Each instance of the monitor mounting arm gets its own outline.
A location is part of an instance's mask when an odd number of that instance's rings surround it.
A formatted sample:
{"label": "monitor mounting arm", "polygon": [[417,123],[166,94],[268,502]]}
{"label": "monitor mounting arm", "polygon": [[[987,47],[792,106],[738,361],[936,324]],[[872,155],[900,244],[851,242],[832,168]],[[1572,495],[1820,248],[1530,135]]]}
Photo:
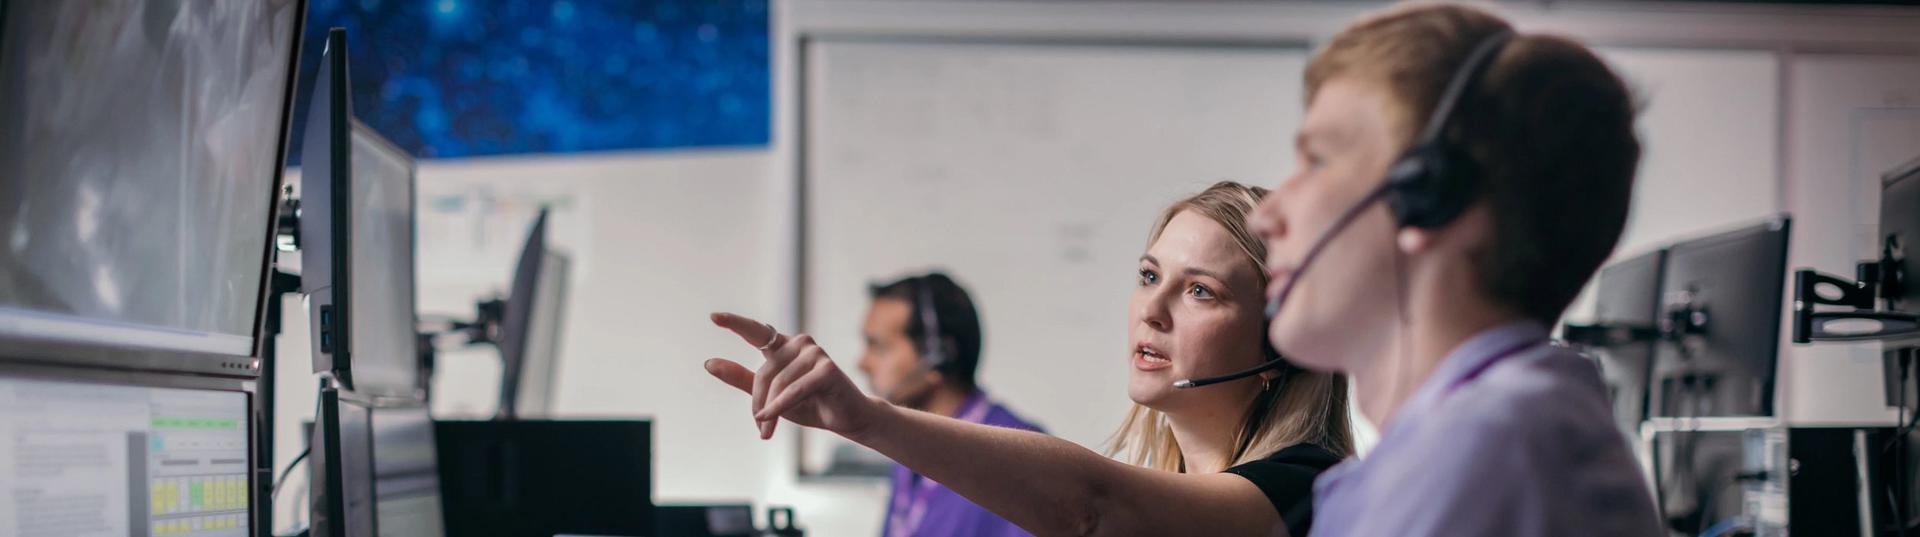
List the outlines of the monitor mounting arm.
{"label": "monitor mounting arm", "polygon": [[1612,347],[1637,343],[1645,343],[1661,341],[1682,342],[1687,336],[1705,333],[1709,318],[1705,306],[1695,303],[1689,293],[1680,303],[1667,307],[1659,318],[1650,324],[1618,322],[1601,322],[1589,324],[1563,323],[1562,339],[1574,345],[1586,347]]}
{"label": "monitor mounting arm", "polygon": [[416,325],[416,344],[419,360],[421,389],[430,390],[431,382],[437,361],[437,339],[442,336],[458,336],[463,339],[459,345],[468,347],[486,344],[497,345],[502,341],[504,326],[505,300],[496,296],[476,301],[474,316],[470,319],[446,317],[432,318],[422,317]]}
{"label": "monitor mounting arm", "polygon": [[[1884,256],[1880,259],[1860,262],[1856,267],[1856,276],[1853,280],[1808,269],[1797,270],[1794,274],[1792,341],[1796,343],[1882,341],[1920,336],[1920,315],[1875,309],[1880,301],[1899,296],[1903,292],[1904,279],[1893,256]],[[1849,307],[1853,309],[1818,311],[1817,305]]]}

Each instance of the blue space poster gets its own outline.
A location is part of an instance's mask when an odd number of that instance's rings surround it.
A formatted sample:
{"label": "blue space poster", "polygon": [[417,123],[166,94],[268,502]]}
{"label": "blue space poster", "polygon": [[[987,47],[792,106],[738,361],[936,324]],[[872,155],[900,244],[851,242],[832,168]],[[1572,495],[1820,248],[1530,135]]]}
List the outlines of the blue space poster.
{"label": "blue space poster", "polygon": [[421,159],[496,155],[751,146],[768,145],[771,131],[770,32],[767,0],[311,0],[303,47],[290,163],[297,163],[305,104],[328,28],[347,28],[354,115]]}

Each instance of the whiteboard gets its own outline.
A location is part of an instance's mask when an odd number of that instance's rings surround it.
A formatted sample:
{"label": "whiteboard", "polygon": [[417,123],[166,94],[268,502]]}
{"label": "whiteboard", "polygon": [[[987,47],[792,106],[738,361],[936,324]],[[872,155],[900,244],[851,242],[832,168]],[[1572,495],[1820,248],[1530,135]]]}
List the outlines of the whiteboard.
{"label": "whiteboard", "polygon": [[[1127,409],[1127,308],[1148,229],[1165,205],[1223,179],[1273,187],[1291,167],[1291,137],[1302,115],[1300,80],[1307,51],[1295,48],[954,43],[883,41],[822,41],[804,51],[806,201],[805,328],[854,375],[870,283],[929,268],[944,268],[971,291],[982,315],[984,342],[979,381],[994,397],[1056,435],[1100,451]],[[809,441],[809,458],[826,450]]]}

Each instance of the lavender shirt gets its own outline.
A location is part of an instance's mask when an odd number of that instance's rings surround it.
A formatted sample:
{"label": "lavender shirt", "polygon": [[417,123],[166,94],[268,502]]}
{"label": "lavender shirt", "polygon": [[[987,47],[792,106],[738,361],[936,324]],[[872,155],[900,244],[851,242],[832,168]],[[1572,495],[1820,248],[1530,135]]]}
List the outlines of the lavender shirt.
{"label": "lavender shirt", "polygon": [[1455,349],[1396,413],[1372,453],[1329,469],[1315,483],[1315,537],[1395,535],[1612,536],[1662,535],[1649,490],[1625,437],[1615,427],[1605,390],[1595,365],[1572,351],[1546,344],[1547,331],[1539,322],[1513,322],[1482,332]]}
{"label": "lavender shirt", "polygon": [[[913,472],[903,466],[895,465],[892,492],[882,532],[883,537],[994,537],[1005,536],[1032,537],[1029,533],[982,508],[945,487]],[[970,422],[1045,433],[1040,428],[1020,418],[1001,405],[993,403],[983,392],[975,391],[960,407],[956,417]]]}

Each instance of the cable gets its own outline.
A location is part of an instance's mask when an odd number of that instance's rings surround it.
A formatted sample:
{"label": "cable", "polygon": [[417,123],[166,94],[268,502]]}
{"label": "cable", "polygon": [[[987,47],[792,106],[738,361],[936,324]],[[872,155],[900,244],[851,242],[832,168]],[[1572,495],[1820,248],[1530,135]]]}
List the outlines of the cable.
{"label": "cable", "polygon": [[[276,479],[271,487],[267,504],[268,509],[274,509],[277,503],[278,494],[287,480],[295,469],[308,457],[312,450],[311,439],[309,439],[308,446],[289,462]],[[316,394],[314,409],[314,415],[317,419],[320,414],[323,399],[321,395]],[[322,388],[324,389],[324,382]]]}
{"label": "cable", "polygon": [[308,456],[311,451],[310,446],[297,455],[288,465],[276,479],[271,490],[268,504],[272,504],[277,498],[278,493],[294,469]]}

